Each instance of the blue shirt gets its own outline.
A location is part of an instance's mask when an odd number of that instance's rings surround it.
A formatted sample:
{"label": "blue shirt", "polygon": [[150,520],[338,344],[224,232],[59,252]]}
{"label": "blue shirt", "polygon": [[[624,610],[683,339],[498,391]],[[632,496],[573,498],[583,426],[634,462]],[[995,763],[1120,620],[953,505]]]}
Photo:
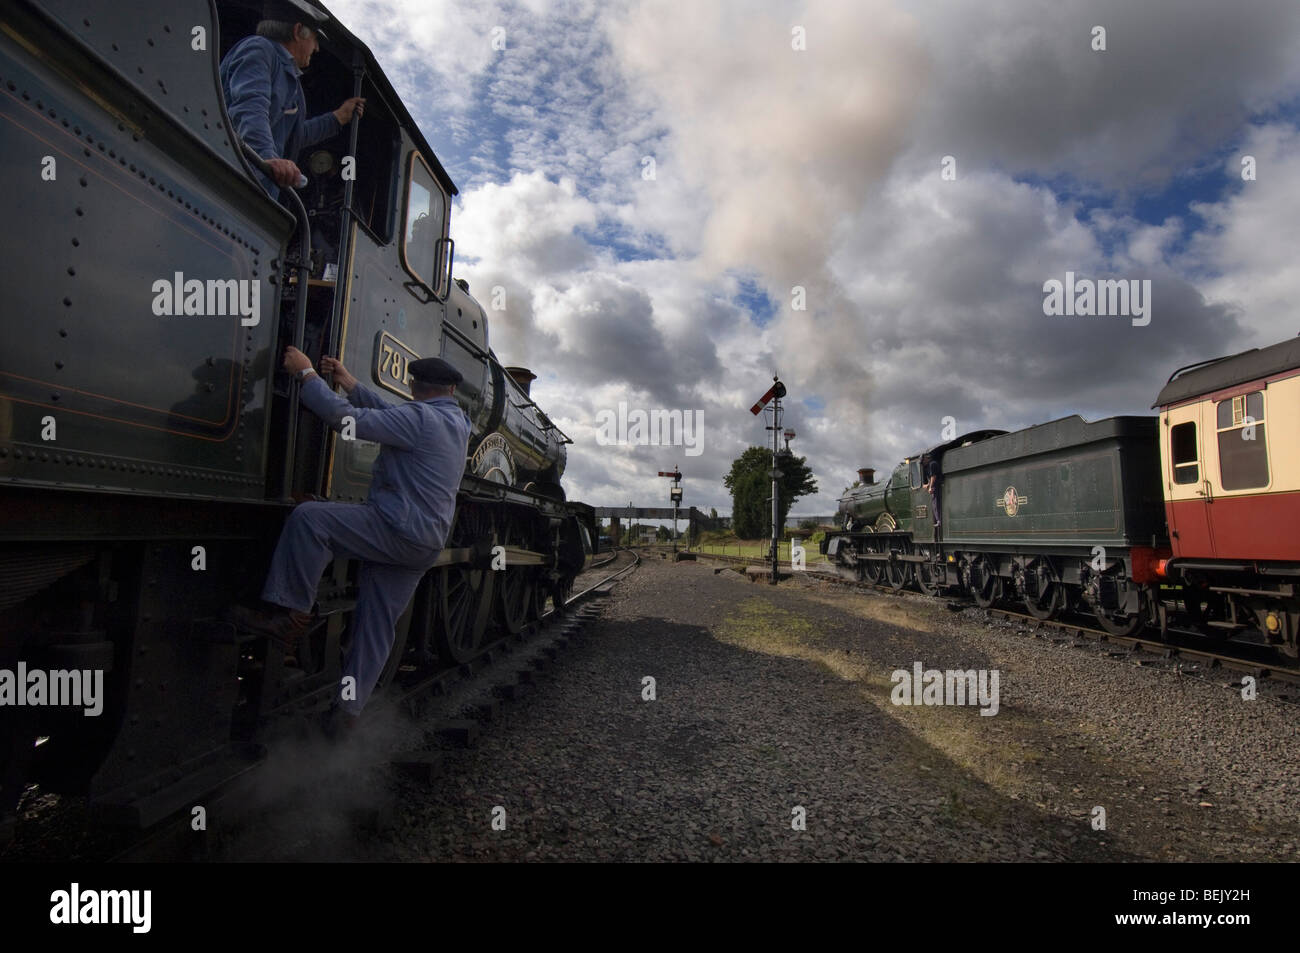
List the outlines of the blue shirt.
{"label": "blue shirt", "polygon": [[455,510],[456,497],[465,468],[471,422],[454,397],[438,397],[392,405],[358,383],[348,401],[330,389],[318,375],[306,381],[301,392],[302,403],[337,430],[345,415],[355,418],[355,438],[378,442],[383,445],[373,468],[368,503],[375,506],[395,533],[409,541],[439,549],[444,546]]}
{"label": "blue shirt", "polygon": [[[264,159],[283,158],[296,162],[301,151],[337,133],[341,127],[331,112],[306,119],[306,101],[299,79],[301,73],[288,50],[283,45],[264,37],[254,35],[245,38],[231,48],[220,64],[220,79],[228,113],[239,136]],[[279,195],[279,188],[259,172],[258,179],[273,198]]]}

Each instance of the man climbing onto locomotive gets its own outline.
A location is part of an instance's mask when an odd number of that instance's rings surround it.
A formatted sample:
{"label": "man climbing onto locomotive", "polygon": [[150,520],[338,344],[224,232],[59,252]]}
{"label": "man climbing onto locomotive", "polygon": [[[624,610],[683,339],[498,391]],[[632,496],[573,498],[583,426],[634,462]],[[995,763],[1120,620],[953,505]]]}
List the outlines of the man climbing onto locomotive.
{"label": "man climbing onto locomotive", "polygon": [[291,511],[280,536],[262,594],[265,605],[260,611],[233,605],[226,616],[238,626],[265,635],[291,652],[308,628],[321,575],[334,557],[360,559],[359,595],[352,621],[352,643],[343,667],[345,679],[339,701],[328,716],[327,731],[345,733],[354,724],[383,671],[395,638],[395,624],[426,571],[434,564],[450,530],[472,425],[453,395],[462,375],[450,364],[436,357],[410,362],[412,401],[393,406],[359,383],[336,358],[322,357],[320,366],[349,394],[346,401],[327,386],[304,353],[291,346],[287,350],[283,367],[303,379],[301,403],[338,431],[350,417],[357,439],[381,443],[366,503],[304,502]]}
{"label": "man climbing onto locomotive", "polygon": [[220,65],[220,79],[228,113],[239,136],[271,166],[274,184],[259,172],[258,179],[273,198],[280,196],[277,186],[294,187],[302,174],[294,160],[302,150],[333,136],[364,111],[365,100],[360,97],[348,98],[335,111],[307,119],[305,98],[299,77],[319,48],[320,24],[326,19],[325,15],[301,0],[274,0],[265,4],[256,35],[244,38],[229,50]]}
{"label": "man climbing onto locomotive", "polygon": [[938,528],[941,524],[941,515],[940,511],[942,478],[939,464],[929,452],[923,454],[920,463],[922,473],[923,487],[929,492],[931,500],[933,525]]}

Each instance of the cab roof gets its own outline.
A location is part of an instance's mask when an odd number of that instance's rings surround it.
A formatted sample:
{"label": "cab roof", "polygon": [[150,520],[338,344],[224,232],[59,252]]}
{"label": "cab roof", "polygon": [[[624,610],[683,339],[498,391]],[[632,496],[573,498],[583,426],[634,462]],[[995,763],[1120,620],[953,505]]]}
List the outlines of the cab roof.
{"label": "cab roof", "polygon": [[1152,407],[1163,407],[1291,370],[1300,370],[1300,336],[1267,347],[1251,349],[1236,354],[1186,366],[1175,371],[1157,397]]}

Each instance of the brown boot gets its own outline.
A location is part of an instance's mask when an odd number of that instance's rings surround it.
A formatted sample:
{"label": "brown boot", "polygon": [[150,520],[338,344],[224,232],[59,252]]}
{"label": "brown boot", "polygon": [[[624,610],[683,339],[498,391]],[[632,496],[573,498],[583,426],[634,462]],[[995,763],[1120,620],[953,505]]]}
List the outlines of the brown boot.
{"label": "brown boot", "polygon": [[292,653],[307,630],[313,618],[312,614],[266,604],[272,611],[263,611],[240,605],[230,606],[223,615],[225,619],[240,628],[266,637],[280,645],[286,653]]}

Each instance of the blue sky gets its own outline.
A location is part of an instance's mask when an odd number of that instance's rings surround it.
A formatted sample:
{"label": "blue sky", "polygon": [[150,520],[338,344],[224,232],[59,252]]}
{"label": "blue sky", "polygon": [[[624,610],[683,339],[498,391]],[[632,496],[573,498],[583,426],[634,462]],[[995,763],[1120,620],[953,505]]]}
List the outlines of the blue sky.
{"label": "blue sky", "polygon": [[[660,500],[659,464],[682,463],[688,504],[730,509],[722,478],[739,452],[765,435],[747,409],[779,372],[790,390],[789,421],[823,491],[796,510],[826,513],[859,466],[886,470],[905,454],[934,443],[947,415],[965,429],[1012,429],[1069,414],[1143,413],[1173,367],[1295,335],[1292,305],[1300,280],[1291,238],[1300,210],[1300,5],[1280,0],[1088,0],[815,0],[811,2],[616,0],[609,3],[338,0],[330,10],[370,45],[461,190],[452,220],[459,269],[481,300],[504,288],[507,309],[489,314],[497,355],[541,374],[533,395],[574,440],[566,480],[570,496],[598,504]],[[1067,319],[1044,316],[1042,283],[1067,273],[1153,282],[1152,324],[1141,328],[1120,317]],[[623,401],[634,407],[702,411],[705,452],[687,460],[679,447],[597,446],[595,415]],[[1255,157],[1257,178],[1243,182],[1240,159]],[[940,176],[944,156],[955,159],[956,179]],[[1095,49],[1095,26],[1105,28],[1106,50]]]}

